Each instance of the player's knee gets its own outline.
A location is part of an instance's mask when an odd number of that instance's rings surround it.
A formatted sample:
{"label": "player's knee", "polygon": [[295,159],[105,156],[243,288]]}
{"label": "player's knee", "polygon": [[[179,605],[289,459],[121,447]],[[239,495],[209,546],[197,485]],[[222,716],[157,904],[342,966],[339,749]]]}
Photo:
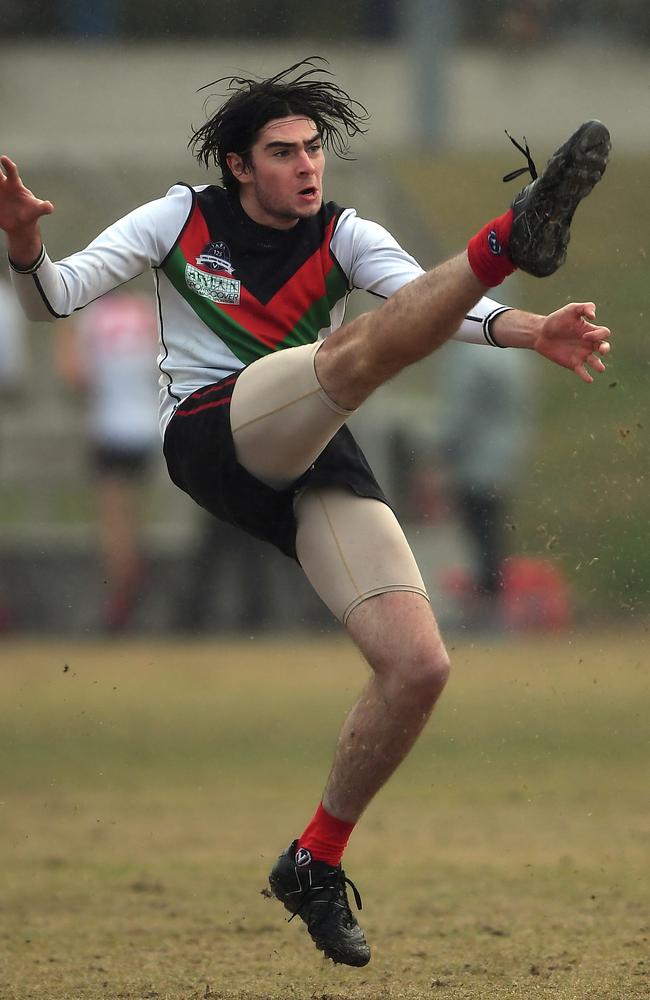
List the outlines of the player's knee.
{"label": "player's knee", "polygon": [[361,312],[358,316],[348,322],[347,326],[349,330],[355,333],[365,335],[371,332],[373,324],[377,323],[373,311]]}
{"label": "player's knee", "polygon": [[425,708],[433,705],[444,689],[450,670],[450,661],[442,641],[438,641],[415,644],[407,651],[396,674],[396,679],[404,695]]}
{"label": "player's knee", "polygon": [[428,702],[434,703],[442,692],[448,679],[451,667],[449,657],[443,644],[440,642],[423,652],[415,676],[416,682],[420,688],[423,699]]}
{"label": "player's knee", "polygon": [[315,357],[315,368],[317,377],[325,389],[330,385],[338,386],[339,382],[358,384],[363,387],[371,378],[373,363],[373,327],[373,313],[364,313],[342,327],[334,334],[327,337]]}

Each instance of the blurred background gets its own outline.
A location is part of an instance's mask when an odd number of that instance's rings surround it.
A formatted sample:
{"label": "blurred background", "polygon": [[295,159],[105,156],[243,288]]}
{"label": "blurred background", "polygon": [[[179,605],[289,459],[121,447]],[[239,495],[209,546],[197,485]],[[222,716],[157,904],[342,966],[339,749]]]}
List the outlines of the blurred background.
{"label": "blurred background", "polygon": [[[327,196],[385,225],[427,268],[461,248],[479,225],[505,208],[518,189],[500,178],[524,162],[503,132],[527,139],[538,167],[583,120],[600,117],[612,132],[613,154],[606,177],[577,215],[568,264],[544,283],[517,274],[496,292],[498,300],[545,313],[569,301],[596,300],[600,321],[612,327],[617,348],[606,373],[590,386],[532,356],[511,363],[510,353],[453,344],[383,389],[354,420],[354,429],[405,523],[443,625],[452,630],[504,633],[605,625],[648,627],[650,573],[647,490],[649,346],[646,325],[650,152],[650,8],[638,0],[607,4],[598,0],[439,0],[332,0],[326,5],[285,2],[214,5],[201,0],[84,0],[3,0],[0,16],[0,147],[18,163],[25,183],[57,208],[43,226],[48,250],[55,260],[83,246],[108,224],[145,201],[161,196],[178,179],[201,184],[208,179],[186,150],[190,133],[220,101],[219,87],[197,92],[212,80],[240,71],[267,76],[314,52],[326,57],[336,78],[371,114],[369,133],[353,145],[354,161],[328,160]],[[288,559],[210,521],[168,482],[159,451],[141,440],[98,442],[96,414],[100,389],[91,368],[100,348],[71,350],[88,335],[71,324],[63,338],[52,324],[22,324],[7,293],[4,261],[0,274],[0,632],[11,633],[182,632],[334,631],[338,629]],[[153,299],[151,277],[143,276],[125,291]],[[501,371],[470,370],[489,356]],[[132,316],[128,342],[144,350]],[[374,305],[361,296],[351,303],[353,313]]]}

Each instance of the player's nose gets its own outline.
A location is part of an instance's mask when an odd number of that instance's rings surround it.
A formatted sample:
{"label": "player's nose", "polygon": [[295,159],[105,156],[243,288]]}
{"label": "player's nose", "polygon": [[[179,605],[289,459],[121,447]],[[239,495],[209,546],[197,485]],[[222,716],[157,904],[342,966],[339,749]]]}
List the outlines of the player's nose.
{"label": "player's nose", "polygon": [[305,149],[300,154],[297,165],[299,173],[310,173],[314,171],[314,165],[309,155]]}

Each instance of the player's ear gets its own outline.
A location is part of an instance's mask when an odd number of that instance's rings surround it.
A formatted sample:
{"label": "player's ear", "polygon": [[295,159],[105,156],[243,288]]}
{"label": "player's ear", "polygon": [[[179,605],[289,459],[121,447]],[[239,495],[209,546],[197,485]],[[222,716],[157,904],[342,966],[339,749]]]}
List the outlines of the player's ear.
{"label": "player's ear", "polygon": [[231,172],[237,181],[241,182],[245,182],[250,172],[243,159],[238,153],[231,152],[226,155],[226,162]]}

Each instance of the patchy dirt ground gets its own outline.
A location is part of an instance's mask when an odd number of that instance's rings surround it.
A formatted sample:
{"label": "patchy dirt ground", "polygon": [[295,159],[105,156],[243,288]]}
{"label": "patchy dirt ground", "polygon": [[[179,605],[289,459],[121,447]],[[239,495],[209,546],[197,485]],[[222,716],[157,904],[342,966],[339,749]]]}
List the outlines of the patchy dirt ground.
{"label": "patchy dirt ground", "polygon": [[0,999],[5,1000],[144,1000],[475,1000],[529,997],[559,1000],[635,1000],[650,997],[650,797],[648,786],[650,679],[644,637],[571,638],[454,649],[455,674],[434,719],[413,755],[370,809],[352,839],[345,864],[363,895],[362,923],[373,948],[373,962],[363,971],[334,967],[314,950],[298,920],[288,925],[281,907],[261,894],[274,856],[299,831],[318,801],[339,723],[364,679],[364,667],[346,643],[83,644],[13,643],[0,649]]}

